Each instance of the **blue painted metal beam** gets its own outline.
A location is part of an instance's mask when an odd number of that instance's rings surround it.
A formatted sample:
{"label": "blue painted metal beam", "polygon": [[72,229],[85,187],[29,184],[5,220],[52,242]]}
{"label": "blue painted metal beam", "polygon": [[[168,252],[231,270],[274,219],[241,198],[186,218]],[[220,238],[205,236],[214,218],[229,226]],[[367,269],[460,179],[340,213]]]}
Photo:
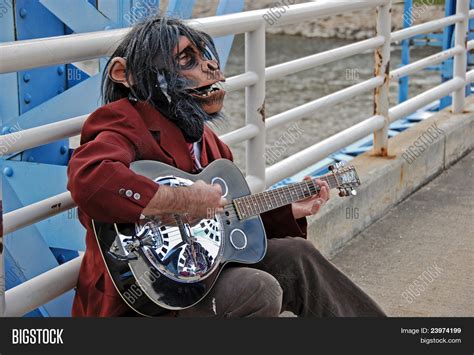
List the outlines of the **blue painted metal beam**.
{"label": "blue painted metal beam", "polygon": [[[48,235],[53,236],[53,233],[44,233],[38,223],[21,229],[5,236],[5,248],[8,252],[7,257],[7,270],[10,277],[13,273],[16,277],[7,278],[7,290],[19,283],[32,278],[57,266],[58,262],[53,254],[47,241],[44,237]],[[53,188],[60,189],[65,182],[54,188],[55,180],[53,174],[48,174],[46,166],[42,165],[43,172],[34,168],[34,164],[18,161],[3,161],[3,172],[2,176],[4,212],[8,212],[19,208],[47,197],[48,191]],[[37,315],[50,316],[69,316],[73,295],[71,291],[40,308]],[[73,237],[73,234],[63,234],[70,228],[63,225],[61,232],[59,223],[56,227],[56,238],[62,235],[65,242],[68,237]],[[11,168],[11,174],[6,174],[5,168]],[[78,221],[70,220],[69,225]],[[77,235],[74,228],[70,230]],[[61,167],[49,166],[53,169]],[[75,246],[81,246],[77,242]],[[39,180],[34,180],[39,176]]]}
{"label": "blue painted metal beam", "polygon": [[[3,164],[10,169],[10,173],[4,176],[4,181],[9,187],[9,195],[14,196],[15,200],[14,206],[9,202],[5,204],[4,208],[7,212],[36,202],[61,193],[66,191],[67,180],[66,167],[57,165],[41,164],[31,163],[20,161],[8,161]],[[52,247],[79,250],[85,250],[85,244],[84,240],[85,232],[75,213],[65,212],[34,224],[35,227],[49,246]]]}
{"label": "blue painted metal beam", "polygon": [[[407,100],[409,96],[409,78],[410,77],[406,76],[399,79],[399,104]],[[413,4],[413,0],[406,0],[404,5],[403,28],[407,28],[412,25],[411,21],[412,17]],[[401,66],[404,66],[410,63],[410,39],[406,39],[402,41],[402,49]]]}
{"label": "blue painted metal beam", "polygon": [[192,17],[193,8],[195,4],[196,0],[169,0],[168,8],[167,9],[166,14],[169,16],[178,17],[184,19],[188,19]]}
{"label": "blue painted metal beam", "polygon": [[115,28],[115,24],[98,11],[93,5],[86,0],[79,0],[69,1],[65,7],[64,2],[53,0],[39,0],[40,3],[65,24],[75,33],[89,32],[108,29]]}

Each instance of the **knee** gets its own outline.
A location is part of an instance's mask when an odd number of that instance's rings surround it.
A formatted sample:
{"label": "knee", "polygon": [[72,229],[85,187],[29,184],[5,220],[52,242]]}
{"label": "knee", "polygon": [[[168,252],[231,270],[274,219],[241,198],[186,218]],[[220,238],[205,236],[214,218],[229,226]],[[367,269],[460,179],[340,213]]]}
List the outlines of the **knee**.
{"label": "knee", "polygon": [[316,249],[312,242],[309,241],[305,239],[298,237],[293,237],[291,243],[291,252],[299,258],[300,260],[306,258],[318,258],[322,256],[320,252]]}
{"label": "knee", "polygon": [[302,238],[297,237],[291,239],[291,245],[288,246],[288,254],[289,254],[286,271],[290,274],[286,277],[293,277],[297,279],[303,274],[307,273],[309,269],[314,268],[320,269],[321,268],[326,268],[329,262],[315,247],[312,242]]}
{"label": "knee", "polygon": [[254,307],[255,311],[253,315],[260,317],[278,317],[281,312],[283,296],[283,291],[278,281],[270,274],[259,270],[255,270],[251,278],[248,279],[246,287],[248,291],[253,292],[254,297],[253,298]]}

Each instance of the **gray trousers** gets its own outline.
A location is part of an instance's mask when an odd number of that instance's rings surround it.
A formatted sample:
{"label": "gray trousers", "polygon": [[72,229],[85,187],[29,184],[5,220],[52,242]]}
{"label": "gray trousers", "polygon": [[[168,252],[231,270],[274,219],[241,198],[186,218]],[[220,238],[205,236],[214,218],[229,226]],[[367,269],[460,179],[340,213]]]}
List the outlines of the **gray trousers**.
{"label": "gray trousers", "polygon": [[288,237],[268,240],[268,247],[266,255],[260,263],[247,266],[237,265],[229,265],[223,270],[214,287],[206,297],[194,307],[178,312],[178,317],[278,317],[282,311],[290,311],[300,317],[377,317],[385,315],[379,306],[363,291],[329,261],[314,247],[312,243],[302,238]]}

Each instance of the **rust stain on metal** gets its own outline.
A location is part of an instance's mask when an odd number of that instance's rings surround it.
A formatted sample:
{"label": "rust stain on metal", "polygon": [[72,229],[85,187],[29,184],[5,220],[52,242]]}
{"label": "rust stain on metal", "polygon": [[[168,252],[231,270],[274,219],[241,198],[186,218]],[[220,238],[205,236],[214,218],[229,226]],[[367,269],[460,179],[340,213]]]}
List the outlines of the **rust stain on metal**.
{"label": "rust stain on metal", "polygon": [[[377,87],[374,90],[374,114],[378,114],[379,110],[378,103],[384,85],[389,85],[390,77],[390,61],[388,61],[384,69],[384,81],[383,86]],[[383,60],[382,49],[377,47],[374,53],[375,60],[374,73],[374,77],[378,77],[382,74]]]}
{"label": "rust stain on metal", "polygon": [[260,115],[261,115],[263,123],[264,121],[265,123],[266,117],[265,100],[264,101],[261,107],[257,110]]}
{"label": "rust stain on metal", "polygon": [[388,84],[390,77],[390,61],[388,61],[388,62],[385,69],[384,81],[384,85],[387,84]]}
{"label": "rust stain on metal", "polygon": [[52,204],[51,209],[60,208],[61,207],[61,203],[58,203],[53,205]]}
{"label": "rust stain on metal", "polygon": [[[380,75],[380,72],[382,64],[382,55],[381,50],[380,48],[376,48],[374,52],[374,59],[375,63],[374,70],[374,76],[377,77]],[[377,86],[374,90],[374,114],[378,114],[378,99],[380,95],[381,88]]]}
{"label": "rust stain on metal", "polygon": [[[466,110],[466,109],[464,110],[460,113],[458,114],[466,114],[474,112],[471,110]],[[449,111],[451,114],[455,114],[452,109],[449,109]]]}
{"label": "rust stain on metal", "polygon": [[372,152],[370,155],[374,157],[381,157],[392,160],[396,158],[396,155],[388,155],[388,151],[386,148],[382,147],[380,150],[380,154],[379,152],[372,151]]}
{"label": "rust stain on metal", "polygon": [[401,186],[403,183],[404,176],[404,172],[403,165],[401,167],[400,174],[400,178],[399,180]]}

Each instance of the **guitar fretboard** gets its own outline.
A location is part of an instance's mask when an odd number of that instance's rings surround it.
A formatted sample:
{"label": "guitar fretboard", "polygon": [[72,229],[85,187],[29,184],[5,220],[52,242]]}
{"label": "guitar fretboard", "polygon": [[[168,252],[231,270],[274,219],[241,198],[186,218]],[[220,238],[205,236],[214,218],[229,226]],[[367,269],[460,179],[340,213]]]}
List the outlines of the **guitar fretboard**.
{"label": "guitar fretboard", "polygon": [[[239,219],[244,219],[296,202],[310,197],[319,193],[320,188],[316,183],[316,179],[287,185],[279,188],[250,195],[238,198],[233,200],[233,204],[237,212]],[[337,187],[338,185],[337,177],[333,174],[329,174],[318,178],[319,180],[326,181],[331,189]]]}

